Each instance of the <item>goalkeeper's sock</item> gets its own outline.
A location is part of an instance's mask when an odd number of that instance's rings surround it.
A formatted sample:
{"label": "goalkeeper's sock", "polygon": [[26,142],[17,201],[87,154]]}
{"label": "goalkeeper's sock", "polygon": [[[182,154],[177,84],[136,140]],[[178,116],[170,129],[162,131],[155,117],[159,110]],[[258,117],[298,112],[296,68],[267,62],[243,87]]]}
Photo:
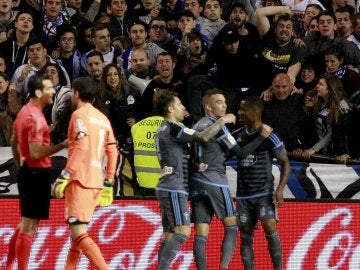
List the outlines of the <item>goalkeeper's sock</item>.
{"label": "goalkeeper's sock", "polygon": [[9,270],[12,269],[16,256],[16,251],[15,253],[16,248],[16,244],[17,238],[19,231],[18,227],[14,232],[9,242],[9,246],[8,249],[6,265],[5,270]]}
{"label": "goalkeeper's sock", "polygon": [[65,270],[72,270],[76,269],[76,267],[81,255],[81,250],[74,240],[73,242],[72,240],[72,244],[69,250],[65,267]]}
{"label": "goalkeeper's sock", "polygon": [[78,246],[90,261],[92,265],[96,267],[96,269],[103,270],[108,270],[108,267],[104,259],[98,246],[90,236],[86,233],[79,236],[74,240]]}
{"label": "goalkeeper's sock", "polygon": [[28,262],[30,254],[32,242],[32,235],[23,232],[19,232],[17,237],[16,246],[16,255],[18,262],[18,269],[21,270],[26,270],[28,265]]}

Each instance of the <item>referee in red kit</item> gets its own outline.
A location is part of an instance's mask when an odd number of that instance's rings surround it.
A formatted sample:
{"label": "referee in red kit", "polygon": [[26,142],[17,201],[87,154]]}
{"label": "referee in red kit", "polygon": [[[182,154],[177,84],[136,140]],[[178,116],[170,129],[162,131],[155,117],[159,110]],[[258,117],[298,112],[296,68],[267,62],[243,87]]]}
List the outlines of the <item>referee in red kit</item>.
{"label": "referee in red kit", "polygon": [[5,270],[12,269],[16,257],[18,261],[18,269],[23,270],[27,269],[28,261],[32,243],[32,239],[41,219],[48,219],[51,193],[51,180],[50,176],[51,164],[51,155],[66,147],[67,141],[61,143],[56,145],[50,145],[50,130],[42,111],[45,106],[52,104],[55,91],[51,81],[38,75],[33,75],[28,82],[28,89],[30,100],[27,104],[23,106],[17,116],[13,127],[14,131],[11,141],[12,152],[16,163],[20,166],[18,180],[18,186],[20,202],[21,216],[21,221],[10,240]]}

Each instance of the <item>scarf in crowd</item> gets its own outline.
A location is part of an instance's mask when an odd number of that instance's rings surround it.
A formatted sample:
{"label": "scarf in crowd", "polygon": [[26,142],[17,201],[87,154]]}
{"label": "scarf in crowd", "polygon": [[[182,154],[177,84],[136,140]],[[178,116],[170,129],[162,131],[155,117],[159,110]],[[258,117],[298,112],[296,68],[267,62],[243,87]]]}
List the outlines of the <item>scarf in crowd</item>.
{"label": "scarf in crowd", "polygon": [[353,32],[352,34],[359,43],[360,43],[360,33],[358,32]]}
{"label": "scarf in crowd", "polygon": [[344,66],[340,66],[339,69],[338,69],[334,72],[329,72],[327,68],[326,69],[325,75],[327,75],[331,74],[336,76],[340,79],[344,76],[346,71],[346,67]]}
{"label": "scarf in crowd", "polygon": [[56,19],[54,22],[50,21],[46,15],[45,15],[44,19],[43,32],[43,40],[45,44],[46,45],[57,40],[57,27],[63,24],[63,17],[61,13]]}

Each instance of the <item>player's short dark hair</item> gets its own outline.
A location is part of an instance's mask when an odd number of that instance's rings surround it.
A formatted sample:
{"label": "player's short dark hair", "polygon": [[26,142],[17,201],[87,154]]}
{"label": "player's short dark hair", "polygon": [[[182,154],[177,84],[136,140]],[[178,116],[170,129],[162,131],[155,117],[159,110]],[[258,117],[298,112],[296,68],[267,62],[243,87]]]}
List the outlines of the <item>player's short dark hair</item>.
{"label": "player's short dark hair", "polygon": [[173,103],[175,99],[178,95],[176,92],[168,89],[157,89],[154,94],[153,99],[153,104],[155,115],[166,116],[168,112],[168,107]]}
{"label": "player's short dark hair", "polygon": [[75,91],[79,93],[79,96],[82,101],[92,103],[96,95],[97,90],[93,80],[89,77],[79,77],[75,79],[74,79],[72,83],[72,87]]}
{"label": "player's short dark hair", "polygon": [[262,100],[259,96],[248,96],[244,98],[243,101],[246,102],[247,106],[251,108],[252,109],[256,110],[260,110],[262,112],[264,109],[264,104]]}
{"label": "player's short dark hair", "polygon": [[218,88],[214,88],[206,90],[202,99],[202,104],[203,106],[208,103],[208,99],[209,100],[211,96],[218,94],[219,94],[223,95],[223,91],[222,91]]}
{"label": "player's short dark hair", "polygon": [[28,90],[28,91],[30,98],[35,97],[35,92],[36,90],[40,90],[43,91],[44,87],[43,81],[46,79],[41,75],[39,74],[33,74],[29,79],[27,84]]}

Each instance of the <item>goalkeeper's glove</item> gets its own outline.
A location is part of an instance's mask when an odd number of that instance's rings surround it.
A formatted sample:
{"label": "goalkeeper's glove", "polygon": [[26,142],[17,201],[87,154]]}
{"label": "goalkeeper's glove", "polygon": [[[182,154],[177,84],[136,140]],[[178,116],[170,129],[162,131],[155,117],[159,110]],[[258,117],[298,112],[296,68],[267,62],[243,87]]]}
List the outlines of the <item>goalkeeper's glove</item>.
{"label": "goalkeeper's glove", "polygon": [[70,177],[70,173],[68,170],[64,169],[56,180],[54,184],[53,191],[53,195],[57,198],[63,198],[65,189],[68,183],[68,181]]}
{"label": "goalkeeper's glove", "polygon": [[113,180],[111,179],[105,179],[104,182],[103,186],[104,185],[100,198],[98,205],[102,207],[108,206],[112,204],[113,200]]}

